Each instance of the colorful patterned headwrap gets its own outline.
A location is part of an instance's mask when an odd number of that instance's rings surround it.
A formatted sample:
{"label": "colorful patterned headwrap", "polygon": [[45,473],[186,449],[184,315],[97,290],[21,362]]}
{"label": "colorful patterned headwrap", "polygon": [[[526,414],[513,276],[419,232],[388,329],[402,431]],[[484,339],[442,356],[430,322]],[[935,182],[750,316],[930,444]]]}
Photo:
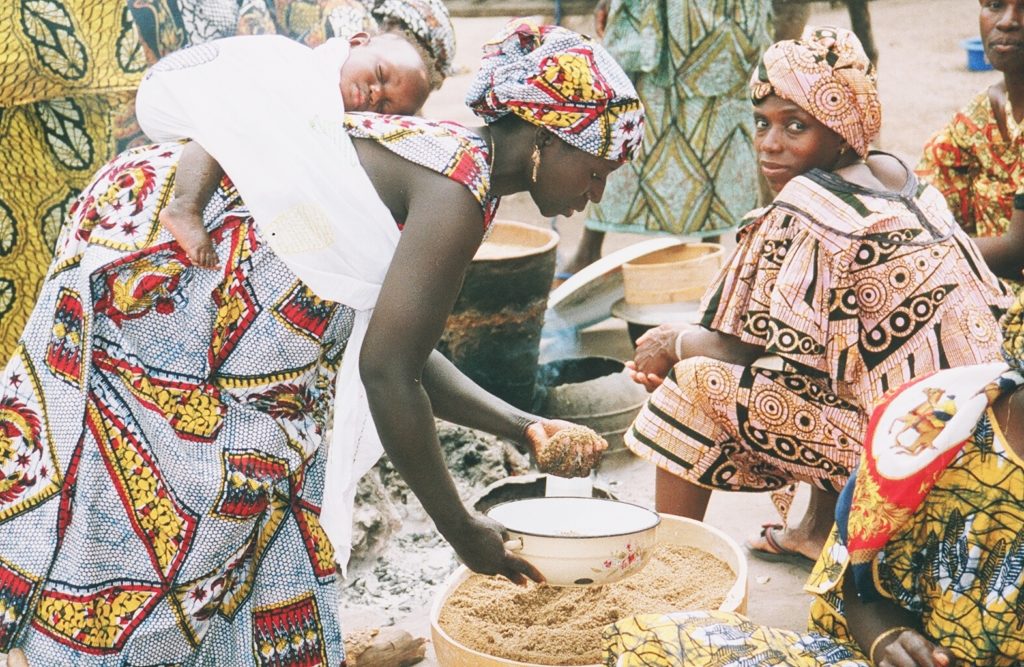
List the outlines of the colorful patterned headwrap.
{"label": "colorful patterned headwrap", "polygon": [[330,37],[350,38],[361,31],[371,35],[393,31],[399,33],[417,49],[427,65],[431,88],[436,91],[447,77],[453,73],[453,62],[455,51],[455,34],[448,10],[441,0],[332,0],[325,11],[319,39],[306,40],[307,45],[315,46]]}
{"label": "colorful patterned headwrap", "polygon": [[878,135],[881,125],[881,106],[877,90],[874,69],[857,37],[846,29],[829,27],[821,28],[807,27],[800,40],[784,40],[771,45],[766,51],[750,82],[751,99],[756,104],[773,94],[795,103],[848,142],[859,156],[866,156],[871,143]]}
{"label": "colorful patterned headwrap", "polygon": [[434,60],[436,68],[442,77],[450,76],[453,72],[453,63],[455,52],[455,33],[446,5],[440,0],[380,0],[374,3],[371,14],[386,30],[391,23],[397,25],[416,40]]}
{"label": "colorful patterned headwrap", "polygon": [[644,109],[632,84],[624,72],[604,48],[586,37],[561,27],[535,24],[521,19],[510,22],[501,33],[483,46],[484,53],[479,70],[467,94],[466,104],[489,124],[511,113],[534,125],[545,127],[568,144],[595,156],[621,162],[631,159],[640,145],[643,135]]}

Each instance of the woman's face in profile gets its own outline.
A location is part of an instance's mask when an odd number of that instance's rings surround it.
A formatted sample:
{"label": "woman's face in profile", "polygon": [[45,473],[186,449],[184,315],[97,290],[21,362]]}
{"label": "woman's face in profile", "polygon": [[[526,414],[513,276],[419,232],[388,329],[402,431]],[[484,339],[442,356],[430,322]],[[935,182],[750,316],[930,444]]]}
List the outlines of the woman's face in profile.
{"label": "woman's face in profile", "polygon": [[813,168],[831,170],[839,159],[839,149],[845,145],[841,137],[793,102],[771,95],[754,107],[754,142],[759,168],[776,194],[791,179]]}
{"label": "woman's face in profile", "polygon": [[553,136],[552,141],[542,150],[536,181],[530,188],[530,194],[541,213],[549,218],[556,215],[569,216],[585,208],[590,201],[599,202],[602,198],[608,175],[620,167],[622,163],[597,157],[574,147]]}

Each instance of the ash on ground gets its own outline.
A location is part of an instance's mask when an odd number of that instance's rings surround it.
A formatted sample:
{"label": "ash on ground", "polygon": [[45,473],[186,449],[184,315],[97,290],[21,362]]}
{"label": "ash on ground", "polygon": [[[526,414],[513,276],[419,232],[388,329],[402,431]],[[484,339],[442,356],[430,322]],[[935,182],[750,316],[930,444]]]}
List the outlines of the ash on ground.
{"label": "ash on ground", "polygon": [[[353,549],[342,591],[342,615],[361,626],[390,624],[429,603],[438,587],[458,565],[454,552],[439,534],[417,499],[385,457],[359,482],[353,519]],[[529,460],[514,445],[488,434],[438,421],[438,434],[446,463],[462,499],[468,505],[488,486],[511,475],[524,474],[529,470]]]}

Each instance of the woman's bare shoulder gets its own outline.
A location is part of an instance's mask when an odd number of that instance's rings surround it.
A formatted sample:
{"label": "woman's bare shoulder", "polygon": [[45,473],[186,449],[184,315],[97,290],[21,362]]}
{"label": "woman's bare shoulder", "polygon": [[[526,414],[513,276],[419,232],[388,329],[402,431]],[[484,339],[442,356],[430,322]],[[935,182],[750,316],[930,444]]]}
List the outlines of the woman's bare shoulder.
{"label": "woman's bare shoulder", "polygon": [[872,153],[863,161],[837,171],[845,180],[869,189],[886,191],[896,193],[902,192],[912,175],[912,171],[905,161],[894,155],[886,153]]}

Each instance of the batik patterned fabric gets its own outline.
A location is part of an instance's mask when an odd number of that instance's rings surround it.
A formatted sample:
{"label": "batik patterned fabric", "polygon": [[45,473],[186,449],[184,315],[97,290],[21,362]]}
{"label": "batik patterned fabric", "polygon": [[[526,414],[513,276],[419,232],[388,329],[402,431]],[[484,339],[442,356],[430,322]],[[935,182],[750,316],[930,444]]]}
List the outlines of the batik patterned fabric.
{"label": "batik patterned fabric", "polygon": [[379,26],[377,21],[371,14],[372,0],[335,0],[325,9],[324,20],[325,37],[339,37],[347,39],[359,32],[373,34],[377,32]]}
{"label": "batik patterned fabric", "polygon": [[758,183],[752,139],[751,111],[747,81],[764,48],[770,43],[767,3],[748,0],[710,0],[673,3],[618,0],[611,3],[603,44],[632,79],[646,112],[643,143],[637,158],[608,176],[602,202],[588,207],[586,226],[599,231],[668,233],[693,236],[716,235],[737,227],[744,214],[757,204]]}
{"label": "batik patterned fabric", "polygon": [[651,614],[629,617],[608,626],[604,630],[604,664],[608,667],[724,667],[774,667],[781,664],[790,667],[872,667],[856,647],[837,642],[829,636],[816,633],[804,633],[761,626],[739,614],[724,612],[683,612],[670,614]]}
{"label": "batik patterned fabric", "polygon": [[976,429],[984,413],[994,401],[1024,384],[1024,376],[1000,362],[990,364],[960,367],[924,375],[887,394],[873,411],[866,431],[864,452],[856,472],[842,492],[836,508],[837,528],[850,556],[851,573],[861,598],[869,602],[877,597],[873,568],[876,556],[907,523],[924,501],[936,481]]}
{"label": "batik patterned fabric", "polygon": [[466,96],[466,104],[488,124],[510,113],[534,125],[545,127],[571,146],[601,158],[622,162],[631,159],[639,147],[643,136],[644,110],[633,85],[621,68],[603,47],[584,36],[564,28],[517,19],[512,21],[483,47],[484,54],[477,73]]}
{"label": "batik patterned fabric", "polygon": [[133,97],[146,64],[124,0],[16,0],[0,3],[0,173],[0,359],[9,359],[34,303],[61,226],[74,199],[98,167],[137,138],[138,128],[134,121]]}
{"label": "batik patterned fabric", "polygon": [[888,393],[873,411],[866,431],[864,455],[856,472],[839,498],[836,514],[839,535],[848,550],[851,570],[859,596],[869,600],[877,596],[874,565],[878,554],[915,514],[938,479],[972,436],[983,437],[975,431],[988,423],[982,417],[1000,397],[1013,393],[1024,383],[1024,331],[1024,294],[1019,293],[1001,321],[1004,362],[955,368],[924,375]]}
{"label": "batik patterned fabric", "polygon": [[778,370],[736,366],[696,356],[677,364],[665,383],[654,393],[625,437],[629,448],[668,471],[704,487],[751,491],[778,489],[798,479],[832,491],[841,489],[857,461],[868,410],[887,390],[930,370],[999,360],[1001,338],[997,320],[1010,298],[950,215],[939,192],[920,185],[909,172],[903,193],[894,194],[861,189],[828,172],[814,171],[791,180],[772,204],[742,229],[738,246],[704,298],[702,325],[756,345],[783,362]]}
{"label": "batik patterned fabric", "polygon": [[[327,455],[325,437],[332,423],[336,378],[355,319],[352,309],[317,297],[273,252],[227,178],[203,215],[223,266],[217,270],[196,270],[156,217],[171,196],[181,144],[163,144],[129,151],[105,166],[72,206],[45,285],[22,339],[0,381],[0,600],[7,612],[0,621],[0,653],[20,645],[33,665],[171,664],[183,667],[218,665],[337,666],[343,662],[334,551],[319,521]],[[427,150],[450,150],[436,164],[457,165],[461,141],[440,142],[444,127],[420,128]],[[444,172],[472,189],[487,179],[468,168]]]}
{"label": "batik patterned fabric", "polygon": [[312,47],[319,45],[326,39],[324,17],[338,0],[127,0],[149,59],[153,62],[171,52],[215,39],[239,35],[268,34],[282,34]]}
{"label": "batik patterned fabric", "polygon": [[334,557],[318,521],[326,449],[321,447],[333,412],[334,379],[353,320],[352,310],[317,299],[272,253],[226,179],[204,218],[224,265],[219,271],[196,271],[156,218],[170,196],[180,145],[171,144],[128,151],[103,168],[72,206],[49,275],[18,348],[4,372],[0,397],[3,485],[0,501],[0,569],[10,603],[0,651],[22,645],[33,664],[338,665],[342,660]]}
{"label": "batik patterned fabric", "polygon": [[859,156],[866,156],[881,127],[881,109],[873,66],[856,36],[846,29],[828,27],[818,28],[807,26],[800,40],[784,40],[771,45],[766,51],[750,82],[750,95],[755,104],[773,94],[793,102],[843,138]]}
{"label": "batik patterned fabric", "polygon": [[1006,232],[1013,210],[1013,201],[1021,180],[1021,128],[1014,120],[1012,109],[1006,112],[1008,139],[1002,136],[992,109],[989,95],[986,91],[979,94],[965,107],[956,113],[950,123],[929,139],[917,168],[919,176],[936,187],[945,197],[955,217],[968,234],[979,237],[998,236]]}
{"label": "batik patterned fabric", "polygon": [[[1010,448],[990,409],[983,414],[971,435],[935,481],[921,505],[876,556],[873,568],[877,593],[920,617],[924,634],[948,649],[964,664],[1009,667],[1024,661],[1024,602],[1022,574],[1024,570],[1024,511],[1021,506],[1020,491],[1024,486],[1024,461]],[[840,584],[851,559],[837,529],[829,540],[806,588],[816,594],[811,613],[812,627],[839,637],[849,637],[843,610]],[[883,512],[885,507],[863,504],[864,511]]]}
{"label": "batik patterned fabric", "polygon": [[[279,30],[291,36],[301,36],[311,8],[325,2],[279,1],[280,13],[272,14],[262,0],[241,3],[232,0],[13,0],[0,3],[0,194],[0,359],[6,361],[12,354],[34,304],[62,224],[73,201],[95,172],[116,153],[144,142],[134,115],[134,94],[147,64],[178,48],[217,37]],[[140,41],[137,26],[145,38]]]}
{"label": "batik patterned fabric", "polygon": [[[1009,446],[988,410],[971,436],[938,478],[922,504],[880,552],[874,563],[878,593],[920,618],[924,635],[952,652],[962,664],[1013,667],[1024,662],[1024,581],[1024,515],[1019,494],[1024,485],[1024,462]],[[605,661],[608,666],[689,665],[696,667],[820,666],[868,667],[872,665],[852,638],[845,618],[841,582],[849,562],[848,551],[834,530],[808,582],[807,589],[814,594],[808,632],[800,633],[760,626],[739,615],[719,612],[640,616],[619,621],[605,630]]]}
{"label": "batik patterned fabric", "polygon": [[484,227],[490,227],[500,201],[490,195],[490,153],[486,142],[478,135],[459,124],[448,121],[436,121],[415,117],[367,113],[346,113],[345,127],[350,137],[372,139],[405,159],[442,174],[467,186],[484,210]]}

